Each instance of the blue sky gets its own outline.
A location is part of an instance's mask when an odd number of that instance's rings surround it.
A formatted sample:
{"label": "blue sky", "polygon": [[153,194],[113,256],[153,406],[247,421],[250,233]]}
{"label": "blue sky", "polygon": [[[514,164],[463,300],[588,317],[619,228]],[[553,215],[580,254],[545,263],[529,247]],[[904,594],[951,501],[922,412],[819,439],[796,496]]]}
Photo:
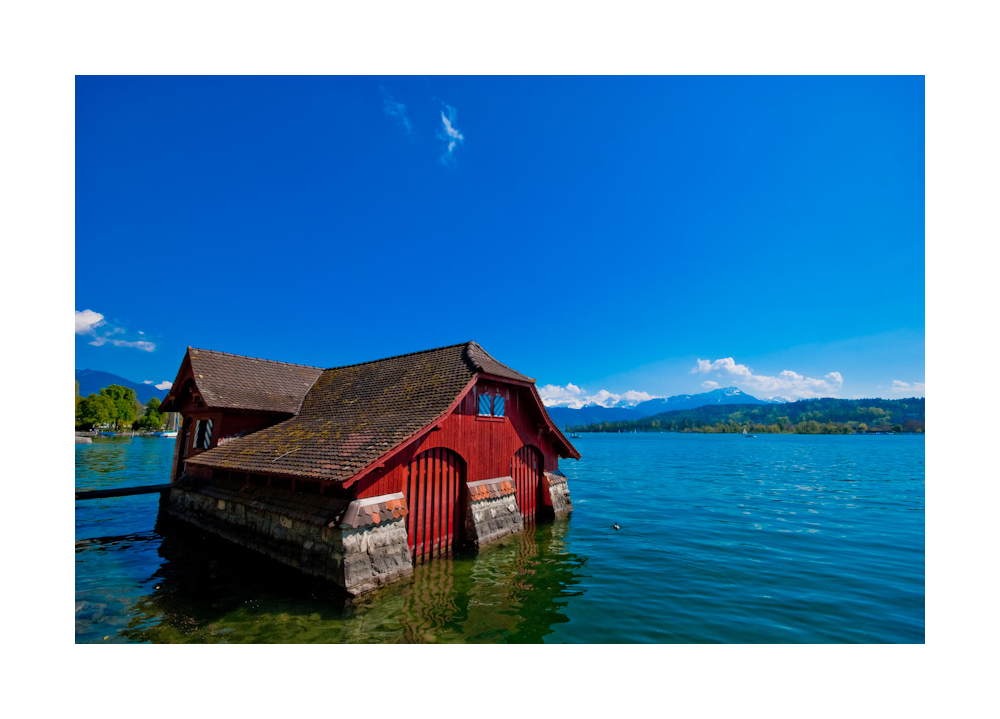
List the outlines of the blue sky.
{"label": "blue sky", "polygon": [[924,82],[922,77],[266,77],[79,77],[76,83],[76,367],[105,370],[135,381],[172,381],[187,345],[304,364],[335,366],[474,339],[502,361],[536,378],[547,401],[565,404],[690,393],[734,385],[756,396],[922,397],[924,390]]}

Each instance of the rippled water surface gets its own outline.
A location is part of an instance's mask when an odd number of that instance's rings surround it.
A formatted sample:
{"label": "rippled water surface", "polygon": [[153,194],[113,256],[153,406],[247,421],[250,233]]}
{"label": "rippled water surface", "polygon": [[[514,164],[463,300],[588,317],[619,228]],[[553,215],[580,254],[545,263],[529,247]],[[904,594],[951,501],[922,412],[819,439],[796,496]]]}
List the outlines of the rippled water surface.
{"label": "rippled water surface", "polygon": [[[563,461],[575,509],[569,519],[542,524],[481,553],[418,566],[411,578],[352,605],[327,585],[182,525],[158,518],[158,494],[76,502],[76,640],[82,642],[924,642],[924,438],[920,436],[758,436],[675,434],[585,435],[574,442],[584,459]],[[168,480],[173,440],[139,438],[76,446],[77,489],[162,483]]]}

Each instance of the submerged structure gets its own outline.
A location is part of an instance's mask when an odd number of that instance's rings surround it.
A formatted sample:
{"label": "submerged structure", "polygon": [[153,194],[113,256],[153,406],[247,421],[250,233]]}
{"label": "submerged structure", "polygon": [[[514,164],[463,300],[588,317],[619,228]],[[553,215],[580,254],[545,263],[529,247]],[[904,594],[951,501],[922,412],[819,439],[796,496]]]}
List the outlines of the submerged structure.
{"label": "submerged structure", "polygon": [[179,412],[184,419],[176,441],[170,491],[163,496],[165,511],[234,542],[334,582],[351,594],[360,594],[412,573],[414,563],[445,555],[459,545],[482,547],[522,530],[526,522],[567,513],[572,509],[566,477],[558,470],[558,459],[581,456],[549,418],[532,379],[497,361],[474,341],[343,367],[324,369],[189,348],[161,411]]}

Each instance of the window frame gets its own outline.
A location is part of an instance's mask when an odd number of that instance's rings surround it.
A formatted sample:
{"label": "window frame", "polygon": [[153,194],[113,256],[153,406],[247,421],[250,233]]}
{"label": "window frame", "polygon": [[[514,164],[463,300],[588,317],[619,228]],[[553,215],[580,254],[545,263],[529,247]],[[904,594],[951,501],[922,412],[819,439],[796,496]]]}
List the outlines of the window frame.
{"label": "window frame", "polygon": [[[507,417],[507,398],[501,390],[485,389],[487,390],[477,390],[476,397],[476,421],[482,421],[503,422]],[[490,414],[480,414],[482,399],[484,396],[489,398]],[[496,415],[496,399],[500,398],[503,402],[503,414]]]}

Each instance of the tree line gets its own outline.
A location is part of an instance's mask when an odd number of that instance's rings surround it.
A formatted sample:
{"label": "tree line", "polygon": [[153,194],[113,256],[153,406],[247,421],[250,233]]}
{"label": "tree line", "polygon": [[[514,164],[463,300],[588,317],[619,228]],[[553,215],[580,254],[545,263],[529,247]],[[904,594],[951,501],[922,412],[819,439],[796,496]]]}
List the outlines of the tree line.
{"label": "tree line", "polygon": [[567,431],[604,432],[634,431],[647,432],[669,432],[740,433],[745,429],[751,433],[847,434],[875,432],[902,432],[925,433],[924,398],[888,400],[878,398],[855,400],[823,398],[782,404],[752,405],[713,405],[692,409],[667,412],[639,419],[574,426],[567,426]]}
{"label": "tree line", "polygon": [[79,393],[79,381],[75,381],[75,425],[77,429],[84,430],[100,427],[111,426],[119,430],[130,428],[137,430],[159,430],[163,428],[170,413],[158,412],[161,402],[154,396],[144,404],[138,401],[135,390],[118,385],[111,385],[82,398]]}

